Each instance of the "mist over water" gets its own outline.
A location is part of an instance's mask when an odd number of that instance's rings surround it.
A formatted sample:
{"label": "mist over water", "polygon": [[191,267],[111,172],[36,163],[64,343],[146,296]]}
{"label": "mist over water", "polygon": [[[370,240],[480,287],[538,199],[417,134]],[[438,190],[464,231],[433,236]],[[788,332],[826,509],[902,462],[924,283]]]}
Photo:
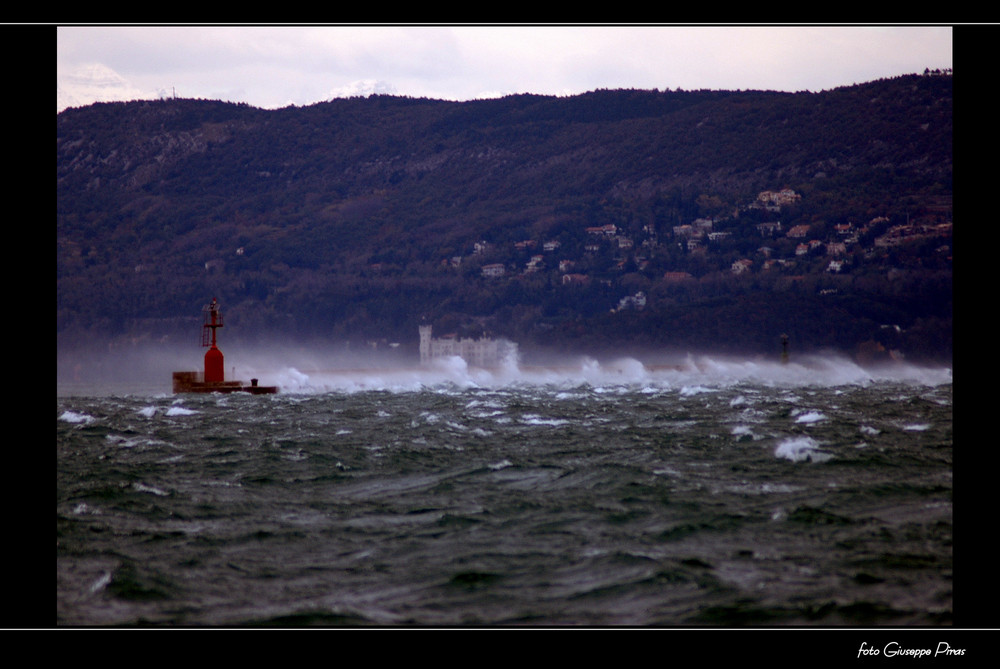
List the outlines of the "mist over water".
{"label": "mist over water", "polygon": [[743,383],[783,386],[813,385],[830,386],[873,383],[878,381],[911,382],[933,385],[951,382],[951,368],[930,368],[899,363],[867,368],[842,357],[805,356],[796,362],[750,361],[711,356],[690,355],[680,361],[667,364],[647,364],[635,358],[625,357],[603,360],[587,357],[552,365],[519,365],[515,362],[493,369],[470,368],[460,357],[442,359],[422,368],[387,369],[302,370],[292,367],[274,371],[272,378],[284,391],[302,393],[372,390],[411,391],[442,384],[452,384],[462,387],[496,388],[521,385],[567,387],[586,385],[597,387],[640,387],[661,389],[699,386],[722,387]]}
{"label": "mist over water", "polygon": [[[460,357],[444,358],[422,367],[414,351],[387,352],[327,350],[317,347],[272,345],[263,347],[224,346],[226,378],[248,381],[257,377],[262,385],[277,385],[282,392],[301,393],[347,392],[370,390],[411,391],[446,383],[467,387],[498,387],[522,385],[618,385],[663,388],[691,384],[722,386],[745,382],[773,385],[823,385],[862,384],[879,381],[901,381],[934,385],[951,382],[951,367],[922,365],[896,361],[874,366],[863,366],[840,354],[796,354],[785,364],[777,358],[743,358],[713,354],[686,353],[643,357],[609,354],[598,356],[568,354],[524,361],[512,360],[494,369],[471,368]],[[171,392],[171,372],[203,369],[202,353],[195,347],[140,346],[114,351],[73,351],[62,353],[57,362],[57,394],[132,393]]]}
{"label": "mist over water", "polygon": [[478,370],[453,357],[422,368],[402,356],[337,358],[291,351],[270,355],[226,349],[238,377],[281,387],[279,395],[171,395],[168,372],[199,367],[166,358],[144,384],[104,385],[61,375],[57,400],[57,619],[59,625],[434,625],[605,625],[762,626],[948,625],[952,609],[952,369],[895,363],[870,369],[838,356],[796,356],[789,362],[692,354],[663,359],[569,356],[556,360]]}

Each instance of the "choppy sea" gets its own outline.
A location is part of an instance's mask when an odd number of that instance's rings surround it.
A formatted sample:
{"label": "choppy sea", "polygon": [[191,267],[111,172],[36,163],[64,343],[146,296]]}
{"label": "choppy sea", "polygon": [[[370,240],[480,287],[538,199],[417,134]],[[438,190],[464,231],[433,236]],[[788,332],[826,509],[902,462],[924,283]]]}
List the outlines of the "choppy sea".
{"label": "choppy sea", "polygon": [[870,370],[834,357],[799,358],[787,364],[692,357],[677,367],[657,368],[629,359],[556,368],[469,369],[458,359],[428,369],[306,372],[291,369],[261,383],[281,386],[279,395],[172,395],[169,388],[123,392],[63,387],[57,394],[57,626],[260,626],[693,626],[697,627],[951,625],[953,609],[953,413],[951,369],[899,364]]}

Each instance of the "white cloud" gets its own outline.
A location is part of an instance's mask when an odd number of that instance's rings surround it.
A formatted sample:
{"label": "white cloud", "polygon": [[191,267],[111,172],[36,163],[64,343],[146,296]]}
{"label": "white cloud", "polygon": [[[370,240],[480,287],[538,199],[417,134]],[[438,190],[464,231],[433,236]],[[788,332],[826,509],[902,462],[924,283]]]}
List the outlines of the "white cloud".
{"label": "white cloud", "polygon": [[373,94],[380,95],[393,95],[397,94],[396,88],[387,83],[372,79],[358,81],[352,82],[344,86],[337,87],[330,90],[327,99],[351,97],[366,97]]}
{"label": "white cloud", "polygon": [[57,71],[57,110],[77,106],[82,106],[96,102],[104,102],[139,99],[152,99],[158,97],[157,91],[143,90],[131,85],[126,79],[110,68],[99,63],[84,63]]}
{"label": "white cloud", "polygon": [[490,26],[447,26],[155,27],[60,27],[57,31],[57,104],[157,96],[157,91],[176,89],[178,96],[239,101],[266,108],[309,104],[337,96],[379,92],[457,100],[526,92],[563,95],[603,88],[641,88],[817,90],[932,68],[951,67],[951,29],[946,27],[684,27]]}

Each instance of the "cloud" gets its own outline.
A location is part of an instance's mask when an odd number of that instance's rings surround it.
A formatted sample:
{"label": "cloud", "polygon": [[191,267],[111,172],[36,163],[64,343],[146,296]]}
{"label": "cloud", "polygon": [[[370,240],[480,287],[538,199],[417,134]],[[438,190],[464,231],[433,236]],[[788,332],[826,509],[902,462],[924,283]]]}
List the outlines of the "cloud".
{"label": "cloud", "polygon": [[110,68],[99,63],[84,63],[63,69],[57,73],[57,111],[69,107],[84,106],[92,103],[155,98],[161,95],[159,91],[143,90],[132,86],[126,79]]}
{"label": "cloud", "polygon": [[387,83],[372,79],[358,81],[352,82],[344,86],[337,87],[330,90],[327,99],[354,97],[364,97],[372,95],[393,95],[397,94],[396,88]]}
{"label": "cloud", "polygon": [[946,27],[848,27],[486,26],[238,26],[61,27],[57,29],[57,104],[85,104],[93,100],[149,98],[176,89],[178,96],[239,101],[266,108],[310,104],[337,96],[383,92],[411,96],[459,100],[526,92],[563,95],[603,88],[818,90],[934,68],[951,67],[951,29]]}

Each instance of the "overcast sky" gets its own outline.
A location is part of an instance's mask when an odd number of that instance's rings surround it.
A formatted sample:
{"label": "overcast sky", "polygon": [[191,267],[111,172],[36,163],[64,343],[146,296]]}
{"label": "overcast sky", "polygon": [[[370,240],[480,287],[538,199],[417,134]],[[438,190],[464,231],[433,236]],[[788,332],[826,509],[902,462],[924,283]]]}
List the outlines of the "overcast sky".
{"label": "overcast sky", "polygon": [[102,101],[148,99],[169,96],[243,102],[261,108],[307,105],[337,97],[375,93],[460,100],[524,93],[568,95],[604,88],[817,91],[915,72],[952,67],[952,28],[945,26],[781,26],[777,27],[581,26],[288,26],[162,26],[114,27],[63,26],[57,28],[57,110]]}

